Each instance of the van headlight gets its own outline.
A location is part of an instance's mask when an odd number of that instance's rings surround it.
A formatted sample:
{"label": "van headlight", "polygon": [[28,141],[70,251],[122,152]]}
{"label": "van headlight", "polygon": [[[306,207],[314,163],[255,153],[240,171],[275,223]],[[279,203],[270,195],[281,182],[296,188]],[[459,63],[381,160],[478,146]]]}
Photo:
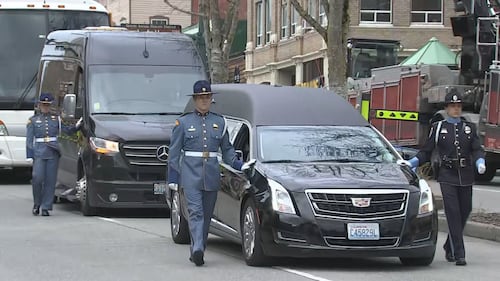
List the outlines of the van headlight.
{"label": "van headlight", "polygon": [[420,195],[419,209],[418,214],[420,215],[429,213],[433,211],[433,201],[432,192],[430,187],[427,182],[423,179],[419,179]]}
{"label": "van headlight", "polygon": [[107,140],[95,137],[91,137],[90,140],[90,144],[93,150],[98,153],[103,154],[111,154],[119,152],[119,143],[117,142]]}
{"label": "van headlight", "polygon": [[271,192],[272,206],[274,211],[291,214],[296,214],[295,208],[289,193],[282,185],[275,181],[269,179],[268,182]]}

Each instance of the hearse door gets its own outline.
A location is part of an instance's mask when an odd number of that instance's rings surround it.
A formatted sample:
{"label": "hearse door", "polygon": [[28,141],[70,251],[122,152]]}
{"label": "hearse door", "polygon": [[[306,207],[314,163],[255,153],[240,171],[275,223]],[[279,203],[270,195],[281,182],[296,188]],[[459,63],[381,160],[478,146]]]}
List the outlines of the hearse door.
{"label": "hearse door", "polygon": [[[238,170],[236,170],[224,163],[222,163],[221,173],[222,179],[221,190],[218,194],[217,207],[217,218],[227,227],[229,227],[234,234],[239,235],[240,229],[240,214],[241,208],[240,204],[244,194],[249,185],[248,180],[245,174]],[[236,136],[233,143],[235,150],[242,151],[243,155],[242,156],[244,162],[248,161],[250,153],[250,134],[248,126],[243,124],[236,133]]]}
{"label": "hearse door", "polygon": [[[66,197],[71,199],[76,193],[75,189],[78,175],[77,170],[78,165],[79,137],[81,133],[77,132],[72,134],[61,132],[59,140],[61,155],[59,163],[58,176],[58,184],[61,185],[58,189],[59,192],[67,192]],[[75,71],[72,79],[61,79],[59,82],[60,87],[65,90],[59,92],[59,104],[62,111],[62,101],[65,94],[75,94],[77,98],[76,110],[74,117],[67,116],[61,111],[61,120],[64,125],[74,126],[77,120],[81,117],[83,102],[83,77],[81,69],[78,65],[73,64],[77,70]],[[66,68],[72,68],[67,66],[66,66]]]}

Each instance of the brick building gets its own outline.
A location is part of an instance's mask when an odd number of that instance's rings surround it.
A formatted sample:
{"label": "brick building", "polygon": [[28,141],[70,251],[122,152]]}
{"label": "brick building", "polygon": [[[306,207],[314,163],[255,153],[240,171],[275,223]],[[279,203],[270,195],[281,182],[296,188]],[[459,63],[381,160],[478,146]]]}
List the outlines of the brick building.
{"label": "brick building", "polygon": [[[257,83],[268,82],[272,84],[291,85],[306,85],[320,76],[327,75],[326,45],[319,34],[303,20],[299,16],[291,5],[289,0],[249,0],[247,4],[248,26],[248,41],[246,49],[246,74],[248,83]],[[455,51],[460,47],[460,38],[453,36],[450,19],[455,14],[453,1],[437,0],[351,0],[349,4],[350,26],[348,37],[355,38],[384,39],[400,40],[403,47],[399,54],[400,60],[410,55],[427,42],[430,38],[435,37]],[[325,26],[327,21],[324,11],[319,4],[321,0],[300,0],[312,16]]]}
{"label": "brick building", "polygon": [[[147,24],[176,24],[185,27],[189,26],[191,21],[191,15],[174,9],[165,4],[163,0],[97,0],[102,4],[112,13],[112,20],[116,26],[122,23]],[[191,11],[191,3],[186,0],[170,0],[171,4],[184,10]]]}

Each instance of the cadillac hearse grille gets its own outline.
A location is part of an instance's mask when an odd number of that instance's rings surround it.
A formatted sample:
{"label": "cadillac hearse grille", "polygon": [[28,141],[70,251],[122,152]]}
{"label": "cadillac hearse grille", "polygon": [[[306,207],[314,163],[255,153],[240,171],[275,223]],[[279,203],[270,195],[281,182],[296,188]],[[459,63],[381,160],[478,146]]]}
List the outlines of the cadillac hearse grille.
{"label": "cadillac hearse grille", "polygon": [[165,144],[152,144],[130,143],[125,143],[122,148],[123,153],[128,162],[132,165],[145,166],[165,166],[167,162],[168,152],[168,146]]}
{"label": "cadillac hearse grille", "polygon": [[361,190],[351,189],[329,189],[325,190],[317,189],[315,190],[306,190],[306,194],[312,206],[314,214],[321,217],[329,217],[350,219],[365,220],[404,216],[406,211],[409,193],[407,190],[379,189],[365,189]]}

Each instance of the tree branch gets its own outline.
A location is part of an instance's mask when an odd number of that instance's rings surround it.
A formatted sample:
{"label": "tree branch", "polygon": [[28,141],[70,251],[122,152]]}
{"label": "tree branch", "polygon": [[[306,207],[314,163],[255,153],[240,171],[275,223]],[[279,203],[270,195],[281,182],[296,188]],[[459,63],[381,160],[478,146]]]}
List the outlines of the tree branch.
{"label": "tree branch", "polygon": [[309,24],[322,36],[325,41],[327,41],[327,30],[315,19],[306,11],[298,1],[299,0],[290,0],[290,2],[302,18],[304,18],[308,24]]}
{"label": "tree branch", "polygon": [[237,27],[238,24],[240,0],[232,0],[226,15],[226,20],[224,26],[224,36],[226,40],[226,44],[224,44],[223,51],[224,54],[227,59],[229,58]]}
{"label": "tree branch", "polygon": [[171,8],[177,11],[194,16],[202,17],[206,17],[206,14],[192,12],[192,11],[185,10],[177,6],[170,3],[170,0],[164,0],[164,3]]}

